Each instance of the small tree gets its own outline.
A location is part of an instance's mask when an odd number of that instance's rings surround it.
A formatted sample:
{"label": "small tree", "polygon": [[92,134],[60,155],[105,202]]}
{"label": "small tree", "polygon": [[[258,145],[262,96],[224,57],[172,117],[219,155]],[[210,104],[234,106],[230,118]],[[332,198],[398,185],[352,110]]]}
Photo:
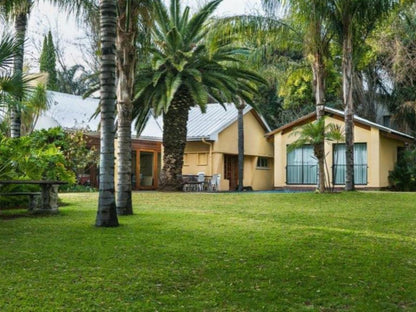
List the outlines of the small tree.
{"label": "small tree", "polygon": [[314,154],[318,161],[319,179],[319,192],[325,192],[325,152],[322,147],[324,144],[325,140],[334,141],[343,141],[343,136],[340,127],[334,124],[330,123],[326,125],[325,122],[325,117],[322,117],[313,123],[309,123],[303,126],[297,131],[296,131],[291,134],[299,136],[297,140],[288,146],[288,151],[291,151],[304,145],[308,144],[313,146]]}
{"label": "small tree", "polygon": [[51,32],[49,31],[47,36],[44,36],[43,46],[40,58],[40,71],[48,73],[48,77],[47,88],[49,90],[57,90],[57,82],[56,59],[56,53]]}

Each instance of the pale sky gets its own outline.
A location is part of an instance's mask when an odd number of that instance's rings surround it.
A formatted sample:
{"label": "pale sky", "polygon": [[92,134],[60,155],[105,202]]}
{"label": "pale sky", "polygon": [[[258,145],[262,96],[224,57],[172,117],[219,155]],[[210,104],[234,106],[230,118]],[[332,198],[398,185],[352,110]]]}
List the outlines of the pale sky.
{"label": "pale sky", "polygon": [[[66,12],[61,12],[49,4],[44,0],[39,0],[32,10],[29,22],[28,33],[28,41],[26,47],[26,61],[32,69],[32,72],[37,70],[37,65],[42,44],[43,36],[51,29],[54,37],[54,41],[57,41],[64,51],[65,55],[65,61],[68,65],[79,64],[82,60],[82,44],[86,42],[84,33],[80,27],[75,21],[75,17],[67,14]],[[224,0],[216,11],[216,15],[223,16],[236,15],[261,11],[260,4],[261,0]],[[184,0],[184,5],[190,5],[192,8],[205,1],[191,0]]]}

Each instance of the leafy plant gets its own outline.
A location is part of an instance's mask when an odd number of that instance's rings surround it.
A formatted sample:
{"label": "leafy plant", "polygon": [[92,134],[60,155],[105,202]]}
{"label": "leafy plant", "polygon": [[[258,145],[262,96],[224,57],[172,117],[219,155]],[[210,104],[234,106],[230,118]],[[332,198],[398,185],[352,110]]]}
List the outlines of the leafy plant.
{"label": "leafy plant", "polygon": [[392,188],[397,191],[416,191],[416,148],[414,147],[409,149],[402,152],[399,157],[393,171],[390,172],[389,177],[389,181]]}

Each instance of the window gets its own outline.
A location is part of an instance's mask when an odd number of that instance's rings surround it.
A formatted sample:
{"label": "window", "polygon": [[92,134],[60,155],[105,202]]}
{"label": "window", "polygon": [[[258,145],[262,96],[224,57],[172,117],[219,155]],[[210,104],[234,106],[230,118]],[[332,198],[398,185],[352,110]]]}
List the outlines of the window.
{"label": "window", "polygon": [[198,165],[200,166],[204,166],[208,165],[208,154],[206,153],[198,153]]}
{"label": "window", "polygon": [[257,160],[257,168],[262,169],[267,169],[269,168],[268,159],[269,158],[262,157],[258,157]]}
{"label": "window", "polygon": [[287,161],[286,176],[287,184],[308,184],[312,185],[317,183],[317,160],[313,153],[313,147],[310,145],[305,145],[304,147],[298,148],[287,153]]}
{"label": "window", "polygon": [[[366,143],[355,143],[354,146],[354,184],[359,185],[363,185],[367,184],[367,147]],[[346,155],[345,153],[346,149],[345,144],[334,144],[334,154],[333,179],[335,184],[345,184],[346,164]]]}
{"label": "window", "polygon": [[387,115],[384,115],[383,118],[383,125],[387,127],[390,127],[391,125],[391,116]]}
{"label": "window", "polygon": [[183,157],[183,165],[185,166],[189,166],[189,157],[188,153],[185,153]]}

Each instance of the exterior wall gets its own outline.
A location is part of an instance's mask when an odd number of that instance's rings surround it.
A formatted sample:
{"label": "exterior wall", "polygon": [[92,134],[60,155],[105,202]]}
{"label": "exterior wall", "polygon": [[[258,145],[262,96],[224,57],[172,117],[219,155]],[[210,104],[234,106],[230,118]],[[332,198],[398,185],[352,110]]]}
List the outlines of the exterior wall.
{"label": "exterior wall", "polygon": [[[224,178],[224,154],[238,155],[238,126],[236,121],[221,132],[215,142],[187,142],[185,149],[185,164],[183,168],[183,174],[196,174],[203,171],[206,175],[220,174],[221,177],[219,190],[224,191],[229,191],[229,180]],[[265,139],[265,131],[252,112],[250,112],[244,115],[245,143],[244,176],[244,186],[250,186],[255,190],[265,190],[273,188],[273,145]],[[269,169],[260,169],[256,168],[258,156],[269,158]]]}
{"label": "exterior wall", "polygon": [[204,172],[206,176],[207,175],[212,175],[212,153],[210,153],[210,143],[196,142],[188,142],[185,147],[184,163],[183,170],[182,169],[184,175],[191,174],[196,174],[200,172]]}
{"label": "exterior wall", "polygon": [[[265,135],[265,131],[251,111],[244,115],[244,133],[245,155],[269,157],[273,157],[273,145],[268,142],[264,136]],[[238,126],[236,121],[220,133],[217,140],[214,144],[213,149],[214,152],[220,152],[226,154],[238,154]]]}
{"label": "exterior wall", "polygon": [[380,169],[379,173],[380,179],[380,187],[385,187],[389,186],[388,176],[390,171],[394,170],[394,166],[397,161],[397,151],[399,147],[403,147],[405,146],[402,142],[382,136],[380,138],[381,143],[380,156],[381,154],[380,161]]}
{"label": "exterior wall", "polygon": [[[367,175],[368,173],[367,185],[357,185],[356,188],[380,188],[388,186],[388,171],[392,170],[397,159],[397,147],[405,145],[400,141],[386,138],[381,135],[379,129],[373,127],[356,124],[354,128],[354,139],[355,143],[367,143],[367,160],[368,166]],[[275,157],[274,164],[274,184],[275,188],[289,187],[314,187],[309,185],[286,185],[286,178],[287,154],[287,146],[295,141],[299,137],[292,133],[297,130],[292,129],[274,134],[274,153]],[[335,142],[325,142],[325,150],[327,166],[326,170],[326,178],[328,175],[328,169],[332,186],[333,148]],[[331,123],[339,125],[344,129],[344,121],[340,118],[327,117],[326,124]],[[342,187],[342,185],[337,185],[337,187]]]}

